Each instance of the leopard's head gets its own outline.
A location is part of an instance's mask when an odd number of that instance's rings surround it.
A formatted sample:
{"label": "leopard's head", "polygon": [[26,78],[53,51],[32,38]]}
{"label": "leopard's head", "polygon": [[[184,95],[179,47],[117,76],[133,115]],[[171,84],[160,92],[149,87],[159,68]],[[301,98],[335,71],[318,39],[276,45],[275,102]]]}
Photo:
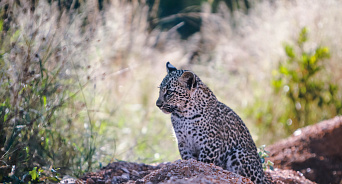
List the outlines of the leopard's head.
{"label": "leopard's head", "polygon": [[168,62],[166,64],[167,74],[160,85],[160,89],[158,101],[157,99],[156,104],[164,113],[171,113],[175,111],[181,111],[186,108],[193,95],[195,94],[198,87],[199,78],[192,72],[187,70],[178,70]]}

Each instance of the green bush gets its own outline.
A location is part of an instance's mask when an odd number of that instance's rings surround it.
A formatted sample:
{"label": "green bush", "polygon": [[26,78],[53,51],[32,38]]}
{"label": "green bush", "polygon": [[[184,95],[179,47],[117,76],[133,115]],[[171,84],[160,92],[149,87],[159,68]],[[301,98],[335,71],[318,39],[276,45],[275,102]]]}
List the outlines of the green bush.
{"label": "green bush", "polygon": [[308,125],[316,123],[324,119],[330,118],[342,113],[341,94],[337,84],[332,81],[328,71],[324,68],[330,56],[329,48],[322,46],[316,46],[313,50],[306,49],[308,40],[308,32],[307,28],[303,28],[300,33],[295,45],[285,44],[284,49],[286,55],[286,59],[279,62],[277,69],[273,71],[273,77],[271,80],[273,92],[266,102],[262,99],[257,99],[255,105],[247,109],[248,114],[257,120],[258,129],[266,134],[273,134],[269,137],[275,137],[276,134],[280,138],[288,135],[297,129]]}
{"label": "green bush", "polygon": [[[81,139],[72,131],[79,128],[71,119],[81,110],[69,108],[75,103],[84,99],[77,96],[83,89],[78,87],[76,78],[69,73],[74,67],[71,62],[75,47],[69,46],[66,39],[70,34],[68,19],[57,12],[48,11],[55,8],[44,1],[40,1],[39,4],[33,4],[34,9],[27,10],[31,3],[25,4],[8,3],[6,8],[0,8],[2,17],[6,17],[6,29],[4,29],[4,20],[0,19],[0,111],[0,181],[13,182],[42,181],[35,176],[34,168],[41,173],[47,171],[56,166],[61,167],[60,172],[77,175],[90,170],[93,163],[92,157],[96,151],[93,141],[96,137],[92,131]],[[58,177],[52,177],[45,176],[43,181],[58,182]],[[70,172],[69,168],[73,168],[73,173]]]}
{"label": "green bush", "polygon": [[325,61],[330,58],[330,53],[329,48],[322,46],[318,46],[311,51],[307,51],[304,49],[304,45],[308,40],[307,28],[303,28],[300,33],[297,43],[297,49],[299,53],[295,53],[296,47],[286,44],[285,46],[285,50],[287,58],[286,62],[280,63],[278,69],[272,82],[273,89],[277,94],[285,96],[285,103],[288,107],[286,112],[280,117],[281,122],[283,122],[288,132],[290,133],[299,128],[305,126],[315,123],[323,119],[330,118],[342,113],[342,106],[338,87],[331,79],[328,71],[325,70]]}
{"label": "green bush", "polygon": [[274,170],[274,163],[272,161],[268,160],[266,162],[266,158],[270,157],[269,156],[268,154],[270,153],[269,151],[265,150],[266,145],[263,145],[259,147],[258,150],[258,154],[261,160],[262,166],[264,171],[265,170],[268,168],[271,170]]}

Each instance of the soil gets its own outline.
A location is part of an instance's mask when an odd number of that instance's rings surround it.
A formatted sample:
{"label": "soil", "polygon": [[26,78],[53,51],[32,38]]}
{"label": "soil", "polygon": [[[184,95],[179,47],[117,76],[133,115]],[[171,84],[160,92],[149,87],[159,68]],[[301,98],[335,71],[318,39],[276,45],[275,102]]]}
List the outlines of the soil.
{"label": "soil", "polygon": [[274,162],[276,168],[287,169],[301,172],[309,180],[322,184],[327,184],[329,183],[342,184],[342,115],[329,120],[323,121],[314,125],[299,129],[290,137],[266,148],[266,150],[270,151],[270,160]]}
{"label": "soil", "polygon": [[[80,178],[79,183],[83,182],[89,184],[99,183],[100,184],[125,183],[129,184],[166,183],[183,184],[187,183],[206,184],[224,184],[228,183],[233,184],[244,183],[249,184],[247,183],[253,184],[250,180],[237,174],[225,170],[213,164],[206,164],[192,159],[190,160],[180,160],[170,163],[163,163],[156,166],[127,162],[114,162],[105,167],[98,172],[90,173]],[[301,183],[309,184],[314,183],[307,179],[299,172],[288,170],[275,169],[274,171],[268,170],[266,171],[266,175],[273,178],[274,183],[278,184]]]}

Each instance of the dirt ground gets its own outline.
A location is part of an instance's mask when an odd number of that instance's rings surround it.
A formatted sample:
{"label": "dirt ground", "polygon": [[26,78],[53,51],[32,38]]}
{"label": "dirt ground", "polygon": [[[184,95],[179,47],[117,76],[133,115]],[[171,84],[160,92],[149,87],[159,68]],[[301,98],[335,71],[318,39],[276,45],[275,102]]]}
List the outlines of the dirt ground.
{"label": "dirt ground", "polygon": [[342,116],[331,119],[298,130],[290,137],[274,144],[266,148],[270,153],[270,160],[274,162],[276,168],[287,169],[301,172],[309,180],[322,184],[342,184]]}

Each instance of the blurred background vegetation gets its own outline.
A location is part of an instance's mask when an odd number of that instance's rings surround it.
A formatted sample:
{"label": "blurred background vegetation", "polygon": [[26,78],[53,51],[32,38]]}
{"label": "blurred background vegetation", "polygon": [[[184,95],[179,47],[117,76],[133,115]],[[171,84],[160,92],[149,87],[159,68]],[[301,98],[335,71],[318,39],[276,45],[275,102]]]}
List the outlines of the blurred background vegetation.
{"label": "blurred background vegetation", "polygon": [[178,68],[191,69],[211,88],[220,100],[235,110],[247,124],[258,146],[272,143],[291,134],[301,127],[342,114],[342,23],[340,19],[342,12],[342,2],[335,0],[322,1],[222,0],[196,0],[192,1],[172,0],[123,1],[95,0],[84,1],[74,0],[53,0],[17,1],[5,0],[0,3],[0,181],[24,182],[29,181],[37,182],[58,181],[64,175],[80,176],[84,173],[100,168],[110,162],[117,160],[151,163],[180,159],[169,117],[155,107],[158,91],[157,87],[165,75],[165,62],[169,61]]}

